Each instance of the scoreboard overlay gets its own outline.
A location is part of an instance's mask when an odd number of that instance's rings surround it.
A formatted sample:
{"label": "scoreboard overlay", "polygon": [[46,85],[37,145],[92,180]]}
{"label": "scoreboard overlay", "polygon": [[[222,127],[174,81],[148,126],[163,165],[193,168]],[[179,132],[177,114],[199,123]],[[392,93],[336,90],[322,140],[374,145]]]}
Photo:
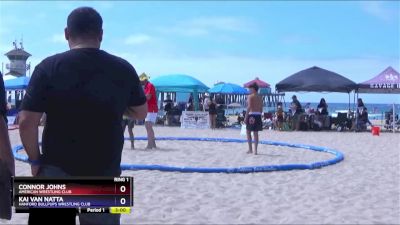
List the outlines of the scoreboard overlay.
{"label": "scoreboard overlay", "polygon": [[75,208],[80,213],[131,213],[131,208],[134,204],[134,181],[133,177],[67,177],[63,178],[33,177],[13,177],[12,202],[16,212],[27,212],[31,208]]}

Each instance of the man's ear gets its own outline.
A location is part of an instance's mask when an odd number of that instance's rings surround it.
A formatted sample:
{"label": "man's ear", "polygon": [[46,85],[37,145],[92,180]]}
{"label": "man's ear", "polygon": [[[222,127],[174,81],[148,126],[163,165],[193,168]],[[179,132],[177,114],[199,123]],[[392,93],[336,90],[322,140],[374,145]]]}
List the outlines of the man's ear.
{"label": "man's ear", "polygon": [[65,28],[64,31],[64,35],[66,40],[68,41],[70,37],[69,33],[68,28]]}
{"label": "man's ear", "polygon": [[103,30],[102,28],[99,36],[99,42],[102,42],[103,36]]}

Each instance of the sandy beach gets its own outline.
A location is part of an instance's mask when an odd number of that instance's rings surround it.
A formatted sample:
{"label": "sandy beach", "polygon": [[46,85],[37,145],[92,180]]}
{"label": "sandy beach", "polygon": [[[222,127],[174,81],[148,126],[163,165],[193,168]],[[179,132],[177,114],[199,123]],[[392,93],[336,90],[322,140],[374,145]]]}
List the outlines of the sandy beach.
{"label": "sandy beach", "polygon": [[[324,146],[344,152],[345,160],[335,165],[315,170],[303,170],[278,172],[240,174],[211,174],[146,171],[124,171],[123,175],[135,177],[135,204],[132,215],[122,215],[121,224],[400,224],[400,133],[383,133],[379,136],[372,136],[370,132],[359,133],[347,132],[281,132],[268,130],[261,133],[260,139]],[[136,141],[136,150],[129,150],[130,145],[127,140],[123,153],[123,163],[146,164],[162,164],[178,166],[226,167],[292,163],[307,163],[332,158],[330,154],[291,148],[264,145],[260,145],[258,156],[246,154],[246,144],[198,142],[159,141],[157,150],[144,150],[146,143],[142,141]],[[156,136],[217,137],[244,139],[239,130],[228,129],[222,130],[186,130],[168,127],[155,127]],[[30,167],[25,163],[16,161],[16,174],[20,176],[30,176]],[[28,214],[14,214],[11,221],[0,221],[4,224],[26,224]],[[18,129],[9,132],[13,146],[20,144]],[[135,126],[136,136],[145,136],[144,126]]]}

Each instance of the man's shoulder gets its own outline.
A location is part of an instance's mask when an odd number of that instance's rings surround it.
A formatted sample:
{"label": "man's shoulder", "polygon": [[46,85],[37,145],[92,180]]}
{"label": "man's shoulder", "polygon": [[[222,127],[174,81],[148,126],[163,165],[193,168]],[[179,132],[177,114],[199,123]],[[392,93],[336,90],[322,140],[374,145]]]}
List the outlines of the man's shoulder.
{"label": "man's shoulder", "polygon": [[125,59],[124,59],[121,57],[114,55],[103,50],[100,51],[112,60],[121,64],[122,65],[133,68],[133,66]]}
{"label": "man's shoulder", "polygon": [[[126,60],[122,58],[115,55],[109,53],[103,50],[99,50],[98,54],[102,55],[103,60],[107,61],[107,65],[114,65],[114,68],[118,68],[124,71],[135,72],[136,72],[133,66]],[[61,62],[64,60],[69,60],[77,56],[76,51],[75,51],[70,50],[63,52],[52,55],[42,60],[37,66],[40,67],[46,68],[47,66],[51,66],[55,64],[56,63]]]}
{"label": "man's shoulder", "polygon": [[[132,66],[128,61],[120,57],[107,52],[108,51],[100,50],[99,48],[98,54],[102,54],[103,56],[107,58],[107,60],[114,61],[127,66]],[[77,54],[76,53],[76,52],[72,50],[67,50],[69,51],[66,51],[49,56],[42,61],[42,62],[46,62],[54,60],[57,60],[65,58],[72,57]]]}
{"label": "man's shoulder", "polygon": [[59,59],[64,57],[67,53],[68,52],[64,52],[60,53],[54,54],[43,59],[37,66],[40,66],[38,67],[49,64]]}
{"label": "man's shoulder", "polygon": [[42,68],[47,66],[52,65],[55,63],[64,59],[71,55],[71,51],[69,50],[70,51],[66,51],[54,54],[49,56],[45,58],[39,63],[38,63],[36,67]]}

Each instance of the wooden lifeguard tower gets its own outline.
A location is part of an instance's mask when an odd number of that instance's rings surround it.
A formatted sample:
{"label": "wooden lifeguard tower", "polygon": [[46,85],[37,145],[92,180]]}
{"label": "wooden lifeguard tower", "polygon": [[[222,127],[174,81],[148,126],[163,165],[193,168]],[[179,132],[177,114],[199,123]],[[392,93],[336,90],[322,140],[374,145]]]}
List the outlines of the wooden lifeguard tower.
{"label": "wooden lifeguard tower", "polygon": [[27,64],[27,59],[32,55],[24,50],[22,39],[19,44],[20,44],[19,48],[16,41],[13,42],[14,49],[13,49],[5,54],[8,58],[10,62],[6,64],[6,69],[10,70],[4,75],[11,75],[17,77],[27,76],[26,75],[27,70],[30,70],[30,64]]}
{"label": "wooden lifeguard tower", "polygon": [[[22,101],[27,86],[30,78],[26,76],[28,69],[30,72],[30,64],[31,63],[27,64],[27,59],[32,55],[25,51],[23,45],[22,38],[18,45],[16,39],[13,43],[14,48],[5,54],[9,60],[9,63],[6,64],[6,69],[9,71],[4,74],[5,86],[7,93],[7,102],[11,104],[12,108],[10,111],[17,111]],[[12,86],[7,86],[7,82],[12,81],[14,82]],[[12,114],[13,112],[9,113]]]}

